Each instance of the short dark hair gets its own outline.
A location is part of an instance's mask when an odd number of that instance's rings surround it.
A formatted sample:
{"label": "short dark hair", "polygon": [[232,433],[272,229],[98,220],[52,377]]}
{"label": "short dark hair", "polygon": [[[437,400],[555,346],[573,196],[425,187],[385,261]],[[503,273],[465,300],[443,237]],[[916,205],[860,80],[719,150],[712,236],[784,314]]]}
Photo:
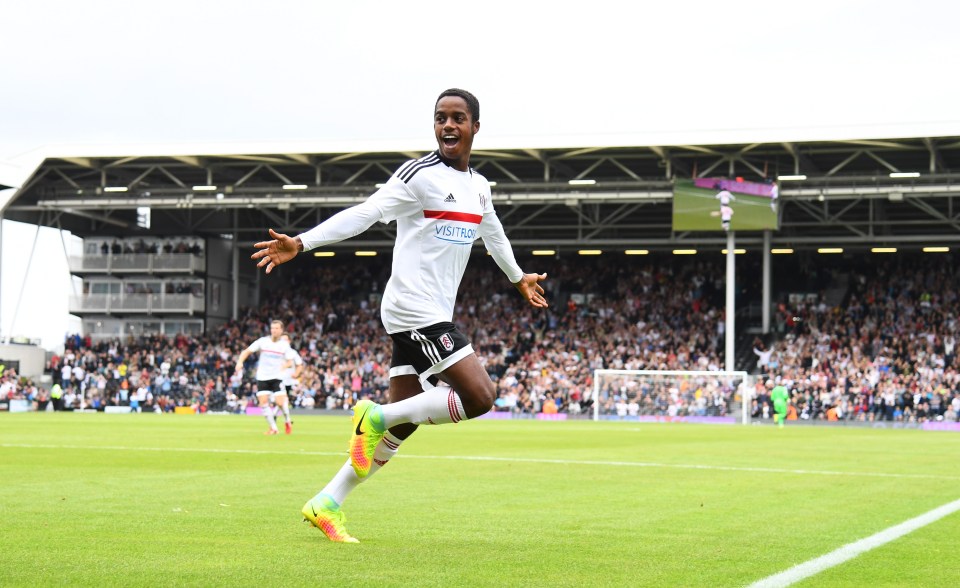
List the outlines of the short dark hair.
{"label": "short dark hair", "polygon": [[439,103],[440,99],[449,96],[461,97],[467,104],[470,110],[474,122],[479,122],[480,108],[478,99],[471,92],[458,88],[451,88],[442,92],[438,97],[435,106]]}

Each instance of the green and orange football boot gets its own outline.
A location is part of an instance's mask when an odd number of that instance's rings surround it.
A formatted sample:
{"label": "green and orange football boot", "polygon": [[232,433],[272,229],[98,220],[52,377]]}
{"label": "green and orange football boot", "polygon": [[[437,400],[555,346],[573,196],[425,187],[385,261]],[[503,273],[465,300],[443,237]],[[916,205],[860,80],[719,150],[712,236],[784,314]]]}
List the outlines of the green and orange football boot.
{"label": "green and orange football boot", "polygon": [[[351,543],[359,543],[359,540],[350,535],[345,528],[346,517],[339,508],[331,508],[314,498],[309,501],[303,506],[302,511],[304,518],[326,535],[328,539],[334,542]],[[335,504],[332,500],[327,501]]]}

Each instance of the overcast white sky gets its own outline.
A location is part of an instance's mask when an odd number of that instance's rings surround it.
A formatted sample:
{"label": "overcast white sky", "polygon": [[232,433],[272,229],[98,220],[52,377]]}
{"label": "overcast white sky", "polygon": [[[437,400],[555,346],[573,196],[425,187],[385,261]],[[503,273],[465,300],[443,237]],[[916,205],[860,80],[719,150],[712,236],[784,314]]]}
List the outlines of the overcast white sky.
{"label": "overcast white sky", "polygon": [[[438,92],[456,85],[473,91],[481,100],[481,130],[476,148],[820,139],[960,134],[960,78],[953,70],[960,57],[960,3],[949,1],[846,0],[791,2],[752,1],[592,2],[376,2],[140,0],[129,1],[6,0],[0,8],[0,183],[16,184],[29,174],[43,155],[152,150],[160,145],[181,151],[200,151],[214,142],[241,150],[250,144],[371,145],[385,143],[431,149],[431,108]],[[11,247],[3,247],[0,333],[7,335],[25,267],[18,274]],[[36,326],[30,313],[40,297],[29,294],[17,320],[17,332]]]}

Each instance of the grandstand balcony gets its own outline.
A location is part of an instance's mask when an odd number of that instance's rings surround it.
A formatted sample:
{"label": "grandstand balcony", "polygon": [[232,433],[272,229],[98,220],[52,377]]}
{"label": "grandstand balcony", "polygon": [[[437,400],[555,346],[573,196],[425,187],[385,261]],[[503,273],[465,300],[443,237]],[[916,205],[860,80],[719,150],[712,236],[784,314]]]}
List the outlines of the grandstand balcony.
{"label": "grandstand balcony", "polygon": [[134,294],[121,293],[111,294],[87,294],[76,296],[71,296],[69,300],[69,312],[76,314],[86,314],[93,313],[116,314],[144,313],[149,314],[170,313],[185,314],[203,313],[205,309],[205,297],[189,293],[178,294],[162,293]]}
{"label": "grandstand balcony", "polygon": [[76,274],[90,274],[94,273],[111,274],[127,273],[150,274],[164,273],[191,274],[205,272],[206,268],[205,256],[188,253],[139,253],[123,253],[121,254],[92,254],[80,256],[70,256],[68,260],[70,271]]}

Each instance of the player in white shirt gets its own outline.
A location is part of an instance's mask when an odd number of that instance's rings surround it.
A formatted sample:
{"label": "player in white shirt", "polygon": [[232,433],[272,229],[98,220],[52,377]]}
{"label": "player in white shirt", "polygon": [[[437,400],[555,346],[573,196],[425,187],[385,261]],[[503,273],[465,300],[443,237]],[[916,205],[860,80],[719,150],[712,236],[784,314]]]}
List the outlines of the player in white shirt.
{"label": "player in white shirt", "polygon": [[284,364],[289,361],[287,357],[290,347],[288,343],[281,339],[283,332],[283,323],[278,320],[273,320],[270,326],[270,336],[258,339],[239,355],[235,369],[235,373],[242,373],[244,363],[252,353],[259,353],[256,375],[257,385],[257,399],[270,428],[265,434],[274,435],[278,433],[272,405],[276,401],[275,395],[282,391],[282,383]]}
{"label": "player in white shirt", "polygon": [[[356,542],[345,530],[340,506],[350,491],[395,455],[400,444],[422,424],[454,423],[484,414],[492,408],[497,390],[468,342],[452,321],[457,291],[476,239],[482,238],[488,252],[525,299],[536,308],[548,307],[540,283],[547,274],[524,273],[517,264],[493,205],[488,181],[469,166],[474,135],[479,131],[479,103],[473,95],[457,88],[443,91],[434,106],[434,134],[439,148],[425,157],[402,164],[385,185],[364,202],[339,213],[316,227],[294,238],[269,230],[272,240],[258,243],[252,257],[268,272],[303,251],[334,243],[361,233],[378,221],[398,223],[392,271],[381,302],[381,319],[394,344],[390,373],[389,404],[379,405],[365,399],[355,404],[349,459],[326,487],[303,506],[303,515],[334,541]],[[441,379],[451,387],[436,387]]]}
{"label": "player in white shirt", "polygon": [[[725,189],[721,189],[719,193],[714,197],[720,201],[721,226],[725,231],[729,231],[731,219],[734,213],[733,209],[730,205],[730,202],[736,200],[732,193]],[[720,187],[718,183],[715,187],[719,189]]]}
{"label": "player in white shirt", "polygon": [[[274,407],[283,413],[285,420],[285,434],[292,434],[292,421],[290,413],[289,396],[288,391],[293,389],[303,369],[303,361],[299,353],[290,347],[286,353],[285,358],[281,381],[281,390],[274,395]],[[283,334],[280,338],[289,345],[290,339],[287,334]]]}
{"label": "player in white shirt", "polygon": [[[720,201],[721,206],[725,206],[729,205],[731,201],[736,201],[735,197],[732,193],[725,189],[721,189],[714,198]],[[719,185],[716,186],[719,187]]]}
{"label": "player in white shirt", "polygon": [[726,231],[730,231],[730,224],[734,211],[732,207],[724,205],[721,205],[720,209],[721,217],[721,224],[722,228]]}

